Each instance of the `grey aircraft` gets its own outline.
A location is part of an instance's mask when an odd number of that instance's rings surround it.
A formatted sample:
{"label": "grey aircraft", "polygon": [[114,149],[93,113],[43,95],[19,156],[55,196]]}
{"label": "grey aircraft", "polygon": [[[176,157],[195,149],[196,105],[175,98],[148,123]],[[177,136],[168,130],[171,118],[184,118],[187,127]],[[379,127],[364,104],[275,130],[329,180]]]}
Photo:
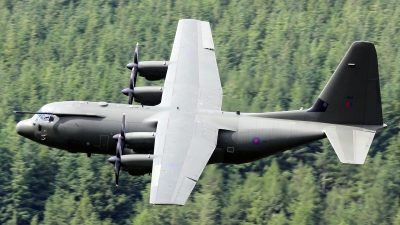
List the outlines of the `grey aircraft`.
{"label": "grey aircraft", "polygon": [[[16,127],[17,133],[40,144],[72,152],[86,153],[90,157],[92,153],[114,155],[108,161],[114,164],[117,186],[120,169],[132,175],[140,175],[151,173],[150,204],[163,204],[184,205],[206,165],[216,163],[230,163],[237,164],[250,162],[317,140],[328,138],[341,163],[363,164],[365,160],[376,131],[387,126],[383,122],[377,56],[375,48],[372,43],[362,41],[353,43],[317,99],[310,109],[304,110],[262,113],[221,112],[222,91],[215,54],[210,23],[191,19],[179,20],[171,55],[169,61],[138,61],[138,44],[135,50],[134,61],[126,66],[131,70],[130,86],[121,92],[129,96],[129,104],[79,101],[56,102],[45,105],[38,112],[15,111],[15,113],[35,114],[31,119],[20,121]],[[164,87],[135,87],[137,74],[149,80],[165,79]],[[132,105],[133,100],[141,105]]]}

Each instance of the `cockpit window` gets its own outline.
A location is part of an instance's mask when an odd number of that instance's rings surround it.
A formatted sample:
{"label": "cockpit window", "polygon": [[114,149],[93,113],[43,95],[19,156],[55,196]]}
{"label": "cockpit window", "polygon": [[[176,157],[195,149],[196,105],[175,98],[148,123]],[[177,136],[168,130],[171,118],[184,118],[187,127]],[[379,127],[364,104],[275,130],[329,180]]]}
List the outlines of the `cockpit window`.
{"label": "cockpit window", "polygon": [[48,114],[43,114],[43,115],[42,119],[47,122],[49,121],[50,115]]}
{"label": "cockpit window", "polygon": [[36,118],[34,118],[35,122],[38,122],[38,120],[42,120],[47,122],[52,121],[51,116],[50,114],[39,114],[41,112],[45,112],[42,108],[38,110],[38,114],[36,114],[35,113]]}

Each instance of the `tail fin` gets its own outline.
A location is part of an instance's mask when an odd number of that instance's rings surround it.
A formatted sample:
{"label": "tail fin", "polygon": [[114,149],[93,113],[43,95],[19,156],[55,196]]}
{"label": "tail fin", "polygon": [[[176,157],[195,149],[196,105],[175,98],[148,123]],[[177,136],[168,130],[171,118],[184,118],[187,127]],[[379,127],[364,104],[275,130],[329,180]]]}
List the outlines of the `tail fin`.
{"label": "tail fin", "polygon": [[375,48],[373,44],[368,42],[354,42],[351,46],[314,104],[307,112],[320,112],[317,116],[317,122],[340,124],[367,125],[383,125],[381,102],[377,56]]}
{"label": "tail fin", "polygon": [[368,42],[354,42],[340,63],[315,103],[307,112],[316,113],[316,118],[317,122],[326,123],[324,130],[326,135],[342,163],[360,164],[364,163],[371,144],[377,129],[387,127],[383,123],[380,91],[378,65],[376,50],[373,44]]}

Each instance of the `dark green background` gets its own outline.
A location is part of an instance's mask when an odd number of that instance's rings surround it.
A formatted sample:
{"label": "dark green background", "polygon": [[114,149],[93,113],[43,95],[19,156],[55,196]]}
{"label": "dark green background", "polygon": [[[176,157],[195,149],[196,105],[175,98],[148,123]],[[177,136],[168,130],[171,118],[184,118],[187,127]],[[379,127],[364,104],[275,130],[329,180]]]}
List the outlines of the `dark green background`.
{"label": "dark green background", "polygon": [[[167,0],[90,0],[86,1],[72,0],[0,0],[0,224],[230,224],[400,224],[400,146],[399,123],[400,91],[400,2],[396,0],[240,0],[179,0],[175,1]],[[178,20],[182,18],[192,18],[210,21],[214,38],[217,60],[224,92],[223,110],[254,112],[289,110],[310,107],[353,41],[366,40],[375,43],[378,53],[384,120],[389,126],[386,130],[378,132],[364,166],[341,164],[327,140],[321,141],[252,163],[240,165],[215,165],[207,167],[185,207],[148,205],[150,176],[134,177],[122,172],[119,188],[115,188],[113,166],[107,162],[108,156],[95,155],[88,159],[85,154],[73,154],[39,145],[17,135],[15,131],[16,122],[28,116],[12,115],[12,110],[36,110],[48,102],[71,100],[102,101],[127,103],[127,98],[119,92],[129,85],[129,72],[124,65],[132,60],[135,43],[141,42],[140,60],[168,60]],[[149,82],[139,78],[138,85],[162,85],[163,81]]]}

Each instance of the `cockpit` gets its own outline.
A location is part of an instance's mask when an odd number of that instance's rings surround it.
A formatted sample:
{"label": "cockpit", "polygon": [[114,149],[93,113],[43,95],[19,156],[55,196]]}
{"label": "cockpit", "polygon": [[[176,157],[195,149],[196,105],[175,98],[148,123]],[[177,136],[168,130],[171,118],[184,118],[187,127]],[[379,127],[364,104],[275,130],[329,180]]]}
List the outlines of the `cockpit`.
{"label": "cockpit", "polygon": [[52,122],[54,121],[54,117],[50,114],[36,114],[37,116],[35,120],[37,122],[38,120],[42,120],[46,122]]}
{"label": "cockpit", "polygon": [[[53,116],[51,111],[49,110],[47,110],[43,107],[37,111],[38,113],[33,116],[32,119],[35,122],[43,121],[46,122],[53,122],[54,120],[54,116]],[[42,112],[44,114],[39,114]]]}

